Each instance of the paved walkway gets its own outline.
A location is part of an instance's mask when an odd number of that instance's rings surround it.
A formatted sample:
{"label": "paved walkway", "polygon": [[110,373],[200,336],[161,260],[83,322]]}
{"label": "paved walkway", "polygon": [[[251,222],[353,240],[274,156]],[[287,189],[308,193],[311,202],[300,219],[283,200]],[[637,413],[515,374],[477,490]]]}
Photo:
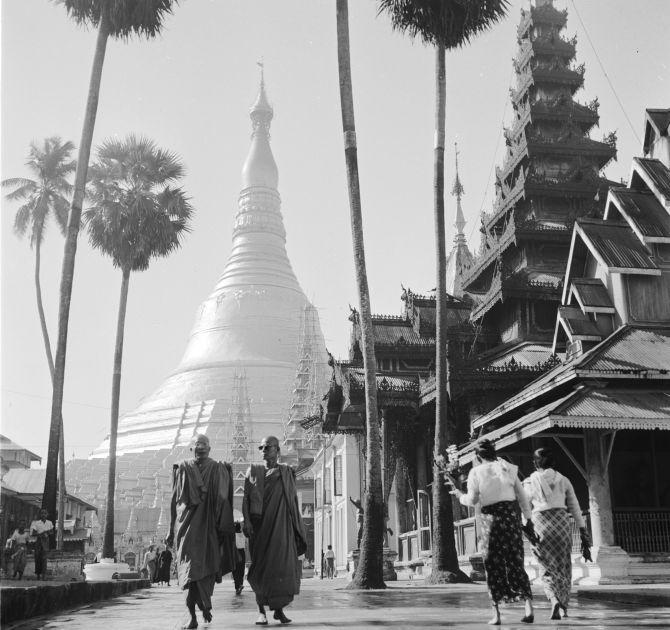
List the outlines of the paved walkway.
{"label": "paved walkway", "polygon": [[[418,582],[391,583],[386,591],[344,591],[345,579],[325,580],[303,580],[302,592],[285,612],[294,620],[290,627],[315,629],[336,628],[358,629],[371,627],[400,629],[407,628],[488,628],[485,622],[491,615],[484,585],[478,584],[428,587]],[[132,594],[47,618],[38,618],[5,626],[8,630],[59,629],[79,630],[95,628],[105,630],[128,628],[140,630],[171,630],[179,628],[187,619],[182,592],[175,585],[138,591]],[[534,627],[558,629],[577,628],[670,628],[670,608],[581,599],[576,598],[570,609],[570,618],[557,622],[548,620],[549,605],[539,591],[536,596],[536,619],[533,626],[520,623],[522,605],[502,608],[503,622],[501,628],[514,629]],[[214,595],[214,620],[209,626],[199,625],[210,630],[251,630],[257,616],[254,597],[248,585],[239,597],[234,594],[232,582],[227,580],[217,586]],[[279,623],[269,618],[269,626],[279,627]]]}

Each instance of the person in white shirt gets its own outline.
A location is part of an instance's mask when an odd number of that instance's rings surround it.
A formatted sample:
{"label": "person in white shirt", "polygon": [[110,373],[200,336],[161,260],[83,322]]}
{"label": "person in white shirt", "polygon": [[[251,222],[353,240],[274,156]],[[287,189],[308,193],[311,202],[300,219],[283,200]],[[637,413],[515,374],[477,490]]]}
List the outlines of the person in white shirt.
{"label": "person in white shirt", "polygon": [[532,504],[532,515],[540,541],[532,549],[540,564],[545,593],[551,604],[551,620],[561,620],[560,609],[567,617],[567,607],[569,602],[572,579],[572,536],[569,512],[579,529],[583,540],[590,544],[588,532],[571,482],[556,470],[552,451],[547,448],[539,448],[534,453],[534,461],[536,469],[524,482],[524,488]]}
{"label": "person in white shirt", "polygon": [[40,519],[32,521],[30,528],[31,535],[36,536],[35,549],[35,572],[37,580],[46,579],[47,561],[47,553],[50,547],[49,542],[49,537],[52,530],[53,532],[53,522],[47,519],[48,513],[46,509],[40,509]]}
{"label": "person in white shirt", "polygon": [[489,593],[492,600],[493,616],[489,625],[501,625],[499,606],[500,601],[511,602],[523,599],[525,603],[525,613],[521,621],[525,623],[533,623],[534,615],[530,582],[525,570],[520,509],[527,521],[528,531],[532,532],[531,510],[527,497],[519,480],[516,466],[496,457],[494,443],[487,439],[477,441],[475,451],[478,464],[471,469],[467,481],[467,494],[455,488],[455,480],[450,481],[454,487],[452,491],[463,505],[476,507],[480,512],[481,533],[480,546],[484,562]]}
{"label": "person in white shirt", "polygon": [[324,555],[326,562],[326,573],[328,578],[333,579],[335,572],[335,554],[332,548],[332,545],[328,545],[327,550]]}

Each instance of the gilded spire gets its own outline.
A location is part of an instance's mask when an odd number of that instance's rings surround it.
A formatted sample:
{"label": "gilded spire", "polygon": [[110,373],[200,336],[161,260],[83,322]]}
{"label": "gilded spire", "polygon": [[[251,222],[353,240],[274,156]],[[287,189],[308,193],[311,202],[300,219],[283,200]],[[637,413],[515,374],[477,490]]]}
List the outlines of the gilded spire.
{"label": "gilded spire", "polygon": [[461,202],[462,196],[465,192],[460,180],[458,169],[458,154],[457,143],[455,143],[455,170],[456,174],[454,184],[452,191],[452,195],[456,196],[457,202],[456,220],[454,224],[457,233],[454,239],[455,242],[465,241],[464,229],[466,222],[463,214]]}
{"label": "gilded spire", "polygon": [[265,89],[263,61],[258,62],[261,72],[258,96],[250,111],[252,126],[251,146],[242,171],[243,188],[258,186],[277,189],[278,184],[278,170],[270,146],[270,126],[273,116],[273,109],[268,100]]}

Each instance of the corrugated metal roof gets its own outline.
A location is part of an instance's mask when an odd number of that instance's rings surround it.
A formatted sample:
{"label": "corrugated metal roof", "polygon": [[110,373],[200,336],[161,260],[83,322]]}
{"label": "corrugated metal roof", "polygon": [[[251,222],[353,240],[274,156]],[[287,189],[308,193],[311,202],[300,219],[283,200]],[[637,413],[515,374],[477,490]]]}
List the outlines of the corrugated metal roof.
{"label": "corrugated metal roof", "polygon": [[37,455],[31,451],[18,444],[14,442],[9,438],[5,436],[0,434],[0,451],[23,451],[28,452],[30,456],[32,461],[36,461],[41,462],[41,457]]}
{"label": "corrugated metal roof", "polygon": [[427,340],[423,340],[414,330],[409,322],[404,322],[393,319],[388,321],[380,320],[373,320],[373,331],[375,344],[382,345],[425,344]]}
{"label": "corrugated metal roof", "polygon": [[11,469],[5,474],[3,479],[7,484],[18,492],[24,494],[43,494],[46,469]]}
{"label": "corrugated metal roof", "polygon": [[588,336],[601,338],[602,334],[597,327],[579,308],[570,306],[559,306],[559,313],[562,320],[565,324],[571,336]]}
{"label": "corrugated metal roof", "polygon": [[473,422],[473,428],[483,426],[514,410],[517,410],[536,398],[540,393],[550,390],[556,382],[574,379],[577,375],[598,377],[604,372],[644,376],[645,372],[668,374],[670,370],[670,327],[660,328],[648,328],[623,326],[593,348],[574,360],[560,365],[539,377],[514,396]]}
{"label": "corrugated metal roof", "polygon": [[647,192],[641,192],[629,189],[617,188],[611,190],[611,194],[618,200],[625,218],[636,226],[643,235],[649,237],[670,237],[670,216],[660,203],[654,194]]}
{"label": "corrugated metal roof", "polygon": [[579,302],[586,308],[590,307],[595,308],[604,308],[602,307],[612,308],[613,304],[606,287],[600,279],[584,278],[573,278],[572,285],[578,297]]}
{"label": "corrugated metal roof", "polygon": [[[11,469],[3,476],[3,482],[20,494],[41,496],[43,494],[45,479],[46,469],[42,468],[40,469]],[[94,506],[80,498],[68,492],[66,487],[66,495],[68,499],[79,503],[90,509],[97,509]]]}
{"label": "corrugated metal roof", "polygon": [[583,355],[577,363],[579,369],[603,372],[638,372],[646,370],[653,371],[670,371],[670,328],[645,328],[629,327],[622,330],[620,335],[614,335],[587,355]]}
{"label": "corrugated metal roof", "polygon": [[[480,435],[497,443],[498,448],[505,448],[546,428],[552,426],[583,428],[604,428],[637,430],[663,429],[670,430],[670,392],[649,391],[639,390],[597,389],[584,388],[575,390],[564,396],[524,415],[517,420],[488,433]],[[459,457],[465,464],[472,459],[475,442],[471,442],[459,451]]]}
{"label": "corrugated metal roof", "polygon": [[604,417],[638,419],[670,419],[670,392],[644,391],[597,390],[592,390],[570,401],[561,408],[557,408],[554,413],[572,417]]}
{"label": "corrugated metal roof", "polygon": [[670,171],[660,160],[653,158],[645,158],[637,157],[633,160],[639,164],[658,190],[666,199],[670,199]]}
{"label": "corrugated metal roof", "polygon": [[615,223],[589,219],[579,219],[576,224],[601,257],[606,265],[611,268],[632,269],[659,269],[645,247],[634,234],[626,223]]}

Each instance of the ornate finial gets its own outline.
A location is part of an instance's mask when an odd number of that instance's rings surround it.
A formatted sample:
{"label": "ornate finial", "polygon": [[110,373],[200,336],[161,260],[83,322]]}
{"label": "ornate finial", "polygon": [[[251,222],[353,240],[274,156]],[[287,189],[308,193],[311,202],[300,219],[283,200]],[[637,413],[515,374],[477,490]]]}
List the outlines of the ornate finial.
{"label": "ornate finial", "polygon": [[455,172],[456,172],[454,184],[452,191],[452,195],[456,196],[457,200],[457,206],[456,219],[454,225],[456,228],[457,233],[454,240],[457,241],[465,241],[464,230],[466,222],[463,213],[461,203],[461,198],[464,193],[465,192],[460,180],[458,168],[458,158],[459,150],[458,152],[457,142],[455,142]]}
{"label": "ornate finial", "polygon": [[273,109],[268,100],[265,89],[264,74],[264,59],[262,58],[256,62],[260,69],[260,81],[259,92],[256,100],[251,109],[250,113],[254,126],[254,132],[260,126],[264,131],[269,132],[269,126],[273,116]]}
{"label": "ornate finial", "polygon": [[264,86],[264,58],[262,55],[259,60],[256,62],[260,69],[260,85],[262,89]]}

